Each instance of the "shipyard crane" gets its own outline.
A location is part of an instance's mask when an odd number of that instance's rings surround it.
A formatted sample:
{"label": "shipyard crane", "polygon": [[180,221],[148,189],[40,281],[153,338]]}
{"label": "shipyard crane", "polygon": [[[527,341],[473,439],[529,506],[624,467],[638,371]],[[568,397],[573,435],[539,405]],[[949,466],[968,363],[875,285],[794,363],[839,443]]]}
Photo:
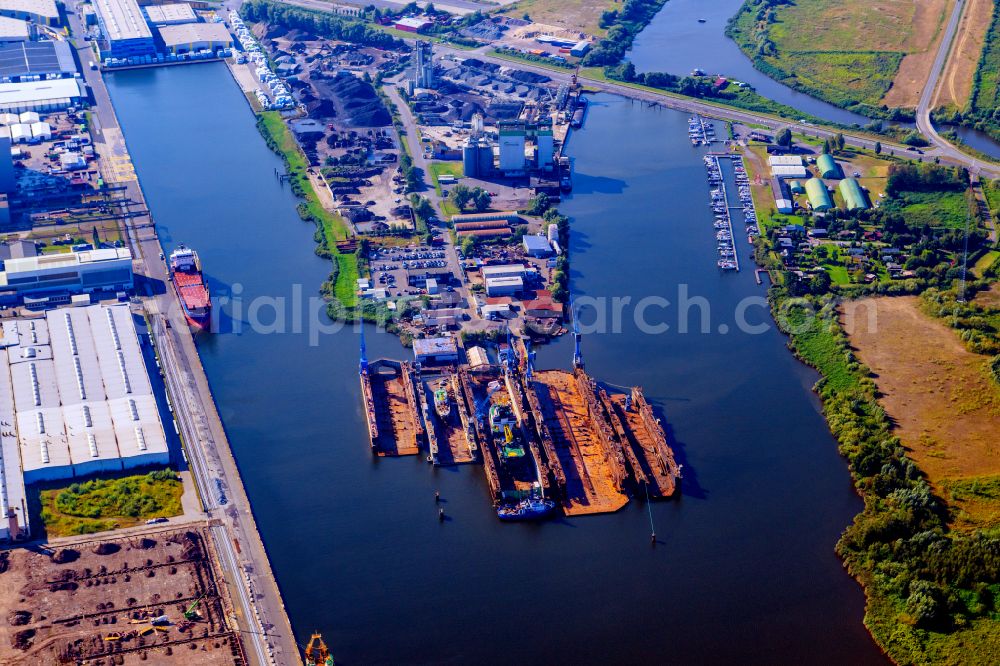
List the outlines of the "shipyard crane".
{"label": "shipyard crane", "polygon": [[581,335],[579,329],[578,319],[574,304],[571,301],[570,314],[573,320],[574,351],[573,364],[575,368],[583,369],[584,365],[582,357],[581,346]]}
{"label": "shipyard crane", "polygon": [[367,373],[368,365],[364,332],[364,327],[362,323],[360,334],[360,350],[359,373],[363,375]]}

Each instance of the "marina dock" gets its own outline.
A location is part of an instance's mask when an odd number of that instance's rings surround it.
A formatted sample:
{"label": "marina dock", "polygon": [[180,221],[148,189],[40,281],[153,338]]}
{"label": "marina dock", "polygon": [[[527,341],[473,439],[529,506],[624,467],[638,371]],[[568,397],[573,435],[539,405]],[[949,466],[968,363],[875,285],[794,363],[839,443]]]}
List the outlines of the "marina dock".
{"label": "marina dock", "polygon": [[718,265],[720,269],[739,271],[740,267],[734,240],[731,212],[719,161],[720,154],[709,154],[704,157],[708,174],[709,182],[712,186],[710,206],[714,213],[715,218],[714,227],[716,231],[717,248],[719,256]]}

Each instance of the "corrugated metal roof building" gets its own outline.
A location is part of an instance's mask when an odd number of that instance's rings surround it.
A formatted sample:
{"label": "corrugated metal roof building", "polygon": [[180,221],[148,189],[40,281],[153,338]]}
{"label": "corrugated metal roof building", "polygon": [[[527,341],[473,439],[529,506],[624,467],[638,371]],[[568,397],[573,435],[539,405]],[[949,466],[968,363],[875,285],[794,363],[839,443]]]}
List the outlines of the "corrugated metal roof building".
{"label": "corrugated metal roof building", "polygon": [[811,178],[806,182],[805,187],[810,204],[814,211],[822,212],[828,210],[833,207],[833,202],[824,182],[817,178]]}
{"label": "corrugated metal roof building", "polygon": [[801,165],[798,166],[784,165],[771,166],[772,175],[778,178],[803,178],[808,175],[805,167]]}
{"label": "corrugated metal roof building", "polygon": [[821,177],[824,178],[839,178],[843,177],[843,173],[840,167],[831,155],[823,153],[817,158],[816,165]]}
{"label": "corrugated metal roof building", "polygon": [[839,182],[838,189],[845,202],[847,210],[861,210],[869,208],[868,200],[863,190],[855,178],[846,178]]}
{"label": "corrugated metal roof building", "polygon": [[15,423],[24,483],[67,478],[148,465],[169,464],[168,446],[131,313],[127,305],[95,306],[50,310],[44,320],[14,320],[3,323],[4,335],[0,352],[0,414],[8,402],[13,405],[14,417],[3,422]]}
{"label": "corrugated metal roof building", "polygon": [[768,162],[769,166],[803,166],[803,161],[801,156],[791,155],[773,155],[768,157]]}

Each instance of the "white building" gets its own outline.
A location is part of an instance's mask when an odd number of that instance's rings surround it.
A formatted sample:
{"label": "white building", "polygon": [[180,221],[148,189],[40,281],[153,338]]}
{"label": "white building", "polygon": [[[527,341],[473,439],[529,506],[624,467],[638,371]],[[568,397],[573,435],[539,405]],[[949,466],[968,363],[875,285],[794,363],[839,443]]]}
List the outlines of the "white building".
{"label": "white building", "polygon": [[488,278],[485,280],[487,296],[491,297],[500,296],[510,296],[523,291],[524,287],[523,279],[520,277],[497,277],[495,278]]}
{"label": "white building", "polygon": [[169,3],[171,4],[153,5],[149,5],[144,8],[149,23],[155,26],[163,26],[197,22],[197,17],[191,5],[186,3]]}
{"label": "white building", "polygon": [[800,164],[799,166],[787,165],[777,165],[771,167],[772,175],[778,178],[786,179],[797,178],[805,178],[807,175],[807,171],[805,167]]}
{"label": "white building", "polygon": [[801,156],[791,155],[774,155],[768,157],[768,162],[769,166],[803,166],[803,161]]}
{"label": "white building", "polygon": [[27,42],[30,36],[29,25],[26,21],[5,16],[0,15],[0,42]]}
{"label": "white building", "polygon": [[214,51],[225,48],[233,48],[233,38],[224,24],[220,23],[186,23],[175,25],[167,25],[159,28],[159,32],[166,48],[170,53],[181,54],[204,50]]}
{"label": "white building", "polygon": [[59,25],[60,21],[59,12],[55,0],[0,0],[0,16],[31,21],[37,23],[50,26]]}
{"label": "white building", "polygon": [[20,295],[37,295],[71,293],[84,293],[103,290],[110,291],[130,290],[133,285],[132,256],[128,248],[106,248],[78,252],[62,253],[9,259],[3,262],[0,272],[0,289]]}
{"label": "white building", "polygon": [[76,105],[86,96],[81,82],[74,78],[63,78],[46,80],[11,83],[0,83],[0,112],[49,111],[57,111]]}
{"label": "white building", "polygon": [[481,269],[482,277],[486,280],[494,278],[515,277],[524,278],[527,274],[527,270],[524,265],[518,264],[506,264],[504,265],[498,265],[486,266]]}
{"label": "white building", "polygon": [[[2,323],[3,338],[0,342],[0,422],[14,425],[24,484],[169,463],[169,449],[131,313],[127,305],[95,306],[50,310],[44,320],[9,320]],[[0,440],[11,435],[4,425],[0,432]],[[9,470],[13,459],[5,456],[4,461]]]}

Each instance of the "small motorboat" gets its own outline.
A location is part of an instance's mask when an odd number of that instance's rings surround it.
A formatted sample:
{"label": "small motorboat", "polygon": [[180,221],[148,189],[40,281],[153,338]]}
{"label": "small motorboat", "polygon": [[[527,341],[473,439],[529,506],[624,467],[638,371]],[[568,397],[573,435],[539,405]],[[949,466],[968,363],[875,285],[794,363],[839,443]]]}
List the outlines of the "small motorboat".
{"label": "small motorboat", "polygon": [[555,502],[544,498],[530,498],[511,505],[501,505],[497,510],[497,514],[500,520],[505,521],[522,521],[539,520],[549,515],[555,508]]}

